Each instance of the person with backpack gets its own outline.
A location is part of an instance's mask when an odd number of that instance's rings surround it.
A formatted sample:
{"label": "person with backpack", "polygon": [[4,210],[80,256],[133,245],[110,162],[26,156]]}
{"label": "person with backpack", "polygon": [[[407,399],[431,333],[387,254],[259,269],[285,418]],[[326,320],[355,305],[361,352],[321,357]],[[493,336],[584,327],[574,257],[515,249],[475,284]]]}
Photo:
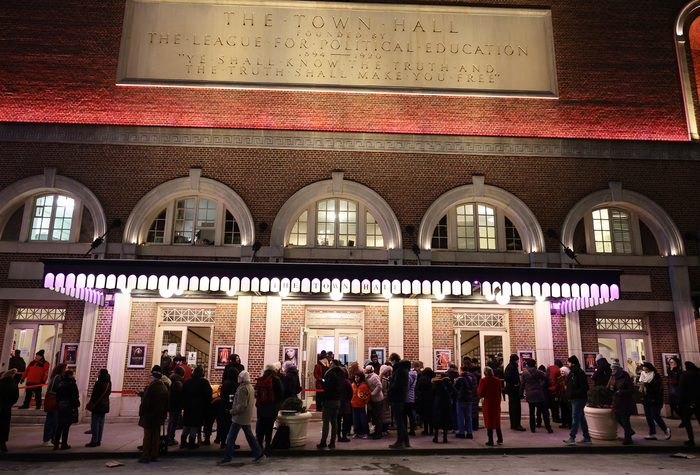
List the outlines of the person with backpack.
{"label": "person with backpack", "polygon": [[272,450],[272,434],[274,426],[282,401],[284,391],[280,380],[278,376],[276,367],[272,364],[267,364],[261,378],[257,379],[256,388],[257,397],[255,404],[257,408],[256,436],[258,444],[262,447],[264,442],[264,451],[269,454]]}

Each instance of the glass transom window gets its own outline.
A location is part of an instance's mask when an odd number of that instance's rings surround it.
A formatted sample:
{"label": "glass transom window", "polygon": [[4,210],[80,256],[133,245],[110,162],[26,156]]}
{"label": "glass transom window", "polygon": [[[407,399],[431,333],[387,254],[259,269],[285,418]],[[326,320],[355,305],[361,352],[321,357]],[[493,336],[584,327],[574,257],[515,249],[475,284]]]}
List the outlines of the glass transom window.
{"label": "glass transom window", "polygon": [[309,205],[298,217],[291,227],[287,236],[287,246],[307,246],[335,248],[380,248],[385,246],[383,234],[380,223],[374,216],[362,203],[340,198],[330,198],[317,201]]}
{"label": "glass transom window", "polygon": [[600,209],[592,211],[593,228],[595,247],[595,252],[600,253],[632,254],[632,242],[630,228],[630,221],[629,214],[624,211],[616,209]]}
{"label": "glass transom window", "polygon": [[30,241],[69,241],[73,222],[73,218],[75,207],[75,200],[67,196],[59,195],[46,195],[35,198],[30,234]]}
{"label": "glass transom window", "polygon": [[240,229],[232,213],[215,200],[196,196],[177,199],[174,203],[163,210],[153,219],[146,235],[146,242],[160,244],[168,243],[190,245],[241,244]]}
{"label": "glass transom window", "polygon": [[432,244],[432,249],[453,249],[471,251],[494,251],[499,249],[499,244],[497,238],[497,229],[500,221],[501,233],[506,234],[510,237],[509,245],[513,245],[506,250],[522,250],[522,243],[516,229],[509,220],[511,227],[506,229],[504,223],[504,218],[498,216],[494,207],[479,203],[465,203],[451,208],[439,221],[433,231]]}

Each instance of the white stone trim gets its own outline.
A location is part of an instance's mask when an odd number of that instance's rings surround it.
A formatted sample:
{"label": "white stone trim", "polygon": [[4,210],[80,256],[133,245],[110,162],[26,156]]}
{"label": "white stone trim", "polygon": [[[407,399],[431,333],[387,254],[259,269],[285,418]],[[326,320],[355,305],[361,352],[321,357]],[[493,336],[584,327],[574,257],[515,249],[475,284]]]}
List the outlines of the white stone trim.
{"label": "white stone trim", "polygon": [[521,238],[523,247],[523,253],[536,253],[543,252],[545,248],[544,237],[541,227],[534,214],[526,204],[514,195],[500,188],[490,185],[483,184],[482,176],[474,176],[474,183],[455,188],[438,197],[431,205],[423,216],[419,229],[418,240],[421,249],[430,249],[434,229],[441,218],[451,208],[459,204],[471,202],[485,203],[496,207],[498,212],[505,214],[517,228]]}
{"label": "white stone trim", "polygon": [[[146,194],[136,205],[132,211],[125,225],[124,243],[139,243],[156,215],[177,199],[194,194],[223,203],[232,213],[238,224],[241,235],[242,246],[250,246],[255,240],[255,229],[252,215],[244,201],[237,193],[227,186],[215,180],[204,178],[198,178],[195,173],[187,177],[170,180],[158,186]],[[197,185],[197,190],[193,190],[193,185]]]}
{"label": "white stone trim", "polygon": [[697,90],[697,86],[693,88],[696,79],[691,65],[688,64],[687,55],[690,51],[690,42],[687,33],[693,20],[697,17],[700,12],[700,0],[694,0],[684,7],[678,15],[676,19],[675,28],[675,37],[677,57],[681,79],[681,83],[683,94],[686,117],[689,135],[692,140],[696,141],[700,140],[700,135],[692,93],[693,89]]}

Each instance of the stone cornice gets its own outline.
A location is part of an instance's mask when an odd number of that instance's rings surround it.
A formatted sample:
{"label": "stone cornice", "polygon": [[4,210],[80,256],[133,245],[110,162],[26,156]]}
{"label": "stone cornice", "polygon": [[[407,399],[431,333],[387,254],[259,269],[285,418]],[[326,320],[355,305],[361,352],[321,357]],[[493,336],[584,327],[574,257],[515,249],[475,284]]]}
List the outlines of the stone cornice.
{"label": "stone cornice", "polygon": [[272,130],[158,127],[22,123],[6,123],[0,123],[0,142],[67,143],[114,145],[255,148],[271,149],[406,153],[525,156],[532,157],[679,160],[700,161],[700,146],[690,142],[668,142],[508,137],[429,135]]}

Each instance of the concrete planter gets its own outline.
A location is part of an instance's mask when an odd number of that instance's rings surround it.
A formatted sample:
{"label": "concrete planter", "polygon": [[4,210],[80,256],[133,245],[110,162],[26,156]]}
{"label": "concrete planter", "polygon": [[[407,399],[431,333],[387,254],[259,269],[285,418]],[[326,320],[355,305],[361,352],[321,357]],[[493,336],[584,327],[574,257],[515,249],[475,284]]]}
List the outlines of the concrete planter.
{"label": "concrete planter", "polygon": [[613,417],[611,408],[597,408],[586,406],[584,412],[588,426],[590,435],[592,438],[602,440],[616,440],[618,432],[618,425]]}
{"label": "concrete planter", "polygon": [[280,413],[277,418],[277,424],[287,426],[290,428],[290,447],[300,447],[305,445],[307,437],[307,430],[308,422],[313,415],[309,412],[290,415],[285,415]]}

